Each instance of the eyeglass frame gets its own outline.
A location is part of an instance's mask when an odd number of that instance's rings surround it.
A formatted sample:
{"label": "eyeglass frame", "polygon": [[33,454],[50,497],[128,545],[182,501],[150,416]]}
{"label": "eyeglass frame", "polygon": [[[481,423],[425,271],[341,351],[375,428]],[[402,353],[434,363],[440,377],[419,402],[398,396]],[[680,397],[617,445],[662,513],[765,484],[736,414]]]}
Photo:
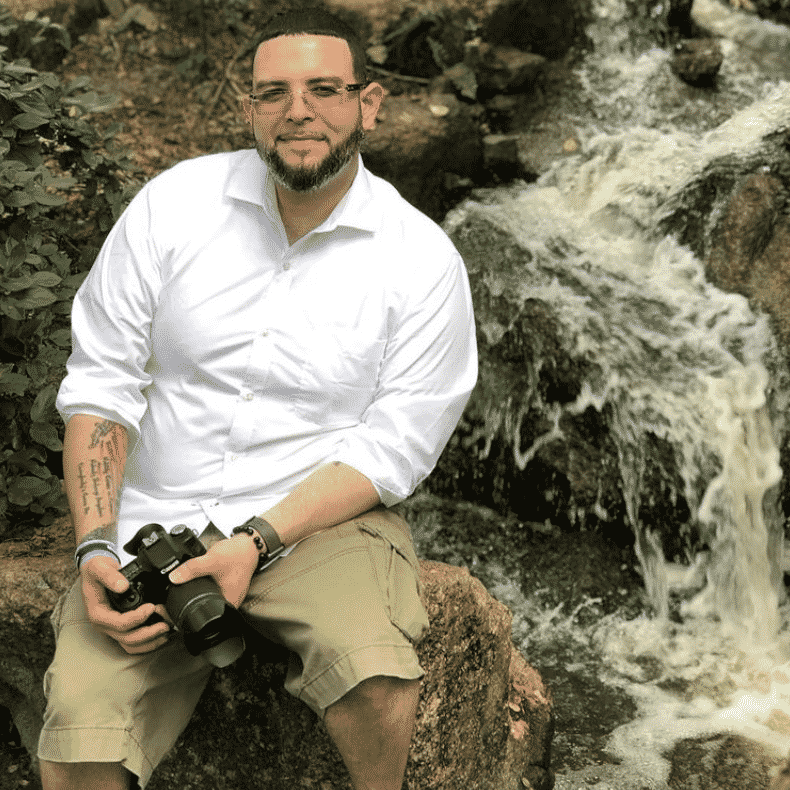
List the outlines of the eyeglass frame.
{"label": "eyeglass frame", "polygon": [[[367,82],[333,85],[332,87],[336,89],[340,92],[341,87],[346,94],[363,90],[372,83],[368,80]],[[282,107],[271,106],[275,112],[283,110],[291,105],[297,92],[293,90],[288,86],[288,93],[290,97],[290,101]],[[251,110],[256,113],[256,102],[261,102],[260,95],[251,92],[247,96],[251,104]],[[310,92],[310,87],[307,86],[299,92],[303,95]],[[309,99],[304,100],[316,111],[316,106],[311,103]],[[312,87],[320,87],[318,84]]]}

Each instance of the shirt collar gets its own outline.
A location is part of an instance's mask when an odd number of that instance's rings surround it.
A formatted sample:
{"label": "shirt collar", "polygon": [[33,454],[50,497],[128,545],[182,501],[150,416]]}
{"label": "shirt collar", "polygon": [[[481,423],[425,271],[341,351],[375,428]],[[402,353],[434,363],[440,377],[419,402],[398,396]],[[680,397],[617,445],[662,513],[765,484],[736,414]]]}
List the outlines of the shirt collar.
{"label": "shirt collar", "polygon": [[[375,201],[370,172],[365,168],[360,156],[358,172],[349,190],[328,218],[314,231],[321,232],[329,232],[341,226],[373,232],[381,225],[382,210],[379,204]],[[266,166],[256,151],[252,149],[249,156],[241,157],[231,171],[227,180],[226,193],[229,197],[258,205],[273,219],[280,220],[274,188],[274,182]]]}

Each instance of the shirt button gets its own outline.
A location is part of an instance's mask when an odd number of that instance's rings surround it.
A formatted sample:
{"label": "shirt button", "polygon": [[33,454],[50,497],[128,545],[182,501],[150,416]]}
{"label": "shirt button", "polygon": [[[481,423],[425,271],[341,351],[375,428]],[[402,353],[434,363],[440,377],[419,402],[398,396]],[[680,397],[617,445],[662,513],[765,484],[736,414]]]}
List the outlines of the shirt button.
{"label": "shirt button", "polygon": [[251,401],[254,397],[253,393],[248,392],[243,395],[243,399],[246,401]]}
{"label": "shirt button", "polygon": [[266,330],[265,330],[261,332],[261,336],[264,337],[268,337],[269,332]]}
{"label": "shirt button", "polygon": [[285,262],[283,265],[283,269],[284,271],[288,271],[291,267],[291,265],[289,262]]}

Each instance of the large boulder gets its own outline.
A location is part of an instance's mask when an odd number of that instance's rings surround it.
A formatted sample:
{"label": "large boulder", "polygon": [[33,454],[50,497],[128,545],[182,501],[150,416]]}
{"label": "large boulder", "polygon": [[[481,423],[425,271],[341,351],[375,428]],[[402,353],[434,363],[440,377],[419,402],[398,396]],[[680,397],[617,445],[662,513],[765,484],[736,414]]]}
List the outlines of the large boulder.
{"label": "large boulder", "polygon": [[[425,671],[417,724],[408,770],[410,786],[416,790],[488,788],[550,790],[554,783],[550,767],[550,746],[553,733],[553,707],[551,697],[538,674],[513,647],[510,636],[511,612],[487,593],[484,587],[465,570],[439,562],[421,562],[422,595],[432,624],[418,651]],[[231,667],[216,671],[188,729],[151,779],[150,790],[178,787],[237,790],[294,787],[346,790],[350,787],[344,767],[321,722],[310,710],[283,691],[286,664],[281,649],[263,641],[251,645],[243,657]],[[38,557],[22,553],[22,545],[6,544],[0,560],[0,704],[10,710],[25,747],[34,755],[43,711],[42,678],[54,648],[48,617],[58,598],[75,579],[70,552]]]}

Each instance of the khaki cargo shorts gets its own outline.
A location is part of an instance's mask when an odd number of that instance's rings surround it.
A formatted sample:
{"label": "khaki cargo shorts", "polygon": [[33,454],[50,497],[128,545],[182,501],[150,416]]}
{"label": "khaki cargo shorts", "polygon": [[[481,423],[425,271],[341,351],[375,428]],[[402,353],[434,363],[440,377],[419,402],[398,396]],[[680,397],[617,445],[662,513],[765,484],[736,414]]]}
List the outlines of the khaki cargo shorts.
{"label": "khaki cargo shorts", "polygon": [[[423,675],[414,647],[429,625],[418,595],[418,565],[407,523],[381,507],[302,541],[292,552],[255,577],[240,610],[257,631],[292,651],[285,688],[323,717],[327,708],[366,678],[382,675],[415,680]],[[96,631],[87,619],[78,582],[61,600],[52,617],[56,635],[56,654],[44,680],[47,703],[38,756],[52,762],[119,762],[138,777],[141,788],[185,728],[208,681],[212,666],[201,656],[191,657],[177,635],[157,651],[138,656],[128,655],[115,641]],[[207,546],[223,537],[212,525],[200,538]]]}

